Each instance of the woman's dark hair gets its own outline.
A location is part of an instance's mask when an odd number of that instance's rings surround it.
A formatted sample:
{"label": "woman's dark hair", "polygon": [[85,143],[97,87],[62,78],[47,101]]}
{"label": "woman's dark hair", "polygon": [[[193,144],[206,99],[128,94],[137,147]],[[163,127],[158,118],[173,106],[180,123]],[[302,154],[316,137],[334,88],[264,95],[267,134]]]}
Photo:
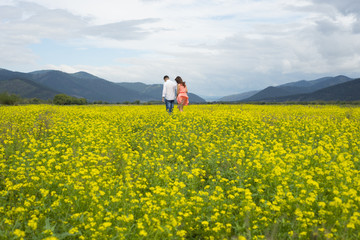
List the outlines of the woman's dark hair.
{"label": "woman's dark hair", "polygon": [[175,79],[175,81],[179,84],[180,84],[185,87],[186,87],[186,84],[185,83],[180,76],[177,76]]}

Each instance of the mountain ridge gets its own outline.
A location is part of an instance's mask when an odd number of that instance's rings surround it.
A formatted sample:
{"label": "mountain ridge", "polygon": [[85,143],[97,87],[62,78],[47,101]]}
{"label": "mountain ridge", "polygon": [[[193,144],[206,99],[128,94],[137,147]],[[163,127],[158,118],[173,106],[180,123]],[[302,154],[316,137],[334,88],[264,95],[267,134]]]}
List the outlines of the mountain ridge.
{"label": "mountain ridge", "polygon": [[360,78],[356,79],[335,85],[321,89],[311,93],[279,97],[265,99],[262,101],[271,102],[300,101],[356,101],[360,101]]}
{"label": "mountain ridge", "polygon": [[32,80],[38,83],[66,94],[72,96],[81,98],[85,98],[89,101],[96,101],[100,100],[110,102],[119,102],[141,100],[142,97],[138,93],[134,91],[130,91],[107,80],[95,77],[88,77],[84,78],[84,73],[82,76],[70,74],[59,71],[54,70],[37,75]]}
{"label": "mountain ridge", "polygon": [[[149,96],[155,100],[153,101],[157,101],[161,100],[163,85],[164,84],[146,84],[139,82],[132,83],[126,82],[121,82],[117,84],[130,89],[137,89],[143,94]],[[207,102],[204,99],[197,95],[193,93],[188,93],[190,103],[203,103]]]}
{"label": "mountain ridge", "polygon": [[248,98],[254,95],[260,91],[250,91],[237,94],[228,95],[218,99],[217,101],[230,102],[240,101],[244,99]]}
{"label": "mountain ridge", "polygon": [[[133,88],[129,87],[132,83],[128,83],[128,87],[124,87],[117,83],[106,80],[86,72],[81,71],[74,73],[68,73],[57,70],[42,70],[25,73],[12,71],[0,68],[0,81],[8,81],[3,83],[3,88],[0,87],[0,92],[7,91],[10,93],[15,93],[21,96],[26,96],[32,98],[40,97],[36,94],[41,92],[41,99],[47,98],[45,99],[53,98],[54,93],[63,93],[74,97],[85,98],[89,101],[104,101],[114,103],[140,101],[146,102],[151,101],[161,101],[161,94],[159,91],[161,84],[155,84],[149,85],[141,83],[147,91],[140,91],[137,87]],[[190,93],[189,96],[193,103],[202,103],[206,101],[195,94]],[[20,81],[16,81],[18,88],[23,90],[21,91],[11,87],[11,83],[15,83],[15,79],[23,79]],[[25,91],[26,87],[24,86],[30,86],[37,89],[30,93]]]}
{"label": "mountain ridge", "polygon": [[4,80],[0,80],[0,88],[2,92],[6,92],[18,95],[24,98],[38,98],[40,99],[47,100],[54,97],[55,95],[60,94],[60,92],[52,90],[52,89],[42,86],[30,80],[17,78],[13,78],[15,79]]}
{"label": "mountain ridge", "polygon": [[353,80],[353,79],[343,75],[339,75],[334,77],[323,77],[318,79],[312,80],[301,80],[293,82],[290,82],[276,86],[269,86],[263,89],[258,91],[254,94],[246,98],[232,98],[230,96],[241,96],[241,94],[230,95],[222,98],[223,99],[231,98],[234,102],[239,101],[261,101],[272,98],[303,94],[311,93],[324,88],[347,82]]}

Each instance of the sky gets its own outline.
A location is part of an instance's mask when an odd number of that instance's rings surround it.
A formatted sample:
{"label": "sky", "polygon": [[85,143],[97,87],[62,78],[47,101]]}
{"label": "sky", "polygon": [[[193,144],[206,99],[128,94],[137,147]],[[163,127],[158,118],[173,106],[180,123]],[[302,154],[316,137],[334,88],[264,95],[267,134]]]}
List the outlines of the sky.
{"label": "sky", "polygon": [[254,90],[299,80],[311,80],[327,76],[345,75],[353,78],[360,77],[360,0],[354,0],[148,0],[31,0],[27,1],[7,0],[0,0],[0,68],[24,72],[47,69],[54,69],[71,73],[81,71],[85,71],[113,82],[130,82],[161,83],[164,75],[169,75],[171,79],[180,76],[185,80],[190,91],[203,96],[222,96]]}

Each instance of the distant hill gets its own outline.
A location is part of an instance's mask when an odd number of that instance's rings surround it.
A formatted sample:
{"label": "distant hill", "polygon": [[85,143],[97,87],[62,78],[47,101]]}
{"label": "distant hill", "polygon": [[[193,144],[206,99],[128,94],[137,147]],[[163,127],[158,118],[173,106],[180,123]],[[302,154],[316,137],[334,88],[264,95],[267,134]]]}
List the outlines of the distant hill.
{"label": "distant hill", "polygon": [[189,98],[189,102],[192,103],[206,103],[206,100],[197,95],[192,93],[188,93]]}
{"label": "distant hill", "polygon": [[26,79],[30,76],[26,73],[16,72],[7,70],[5,69],[1,69],[0,67],[0,80],[4,80],[17,79]]}
{"label": "distant hill", "polygon": [[[161,99],[162,94],[163,84],[152,84],[148,85],[143,83],[138,83],[140,82],[134,83],[125,82],[121,83],[117,83],[121,86],[129,89],[130,90],[136,90],[140,92],[143,95],[149,96],[153,101],[160,101]],[[190,103],[205,103],[206,101],[202,98],[197,95],[192,93],[188,93]]]}
{"label": "distant hill", "polygon": [[45,100],[50,99],[52,99],[55,95],[61,93],[40,85],[30,80],[24,79],[10,79],[8,80],[0,80],[0,92],[6,92],[19,95],[20,96],[24,98],[37,98]]}
{"label": "distant hill", "polygon": [[325,77],[314,80],[306,81],[308,80],[302,80],[288,83],[277,86],[270,86],[260,91],[253,91],[226,96],[219,99],[218,101],[232,102],[241,101],[261,101],[265,99],[301,94],[314,92],[321,89],[338,84],[347,82],[353,79],[342,75],[334,77]]}
{"label": "distant hill", "polygon": [[100,100],[110,102],[119,102],[141,100],[146,99],[146,96],[141,96],[138,92],[129,90],[114,83],[83,72],[72,74],[65,73],[60,71],[45,71],[43,72],[34,72],[29,74],[32,76],[33,81],[71,96],[85,98],[90,101],[95,101]]}
{"label": "distant hill", "polygon": [[263,101],[267,99],[276,98],[287,96],[297,95],[302,94],[311,93],[324,88],[336,85],[341,83],[345,83],[353,79],[341,75],[336,77],[328,77],[317,79],[318,80],[306,81],[304,80],[285,84],[274,87],[268,87],[252,96],[242,100],[245,101]]}
{"label": "distant hill", "polygon": [[314,80],[307,81],[305,80],[283,84],[278,87],[294,87],[307,88],[311,88],[310,91],[319,90],[323,88],[342,83],[352,80],[351,78],[341,75],[334,77],[325,77]]}
{"label": "distant hill", "polygon": [[244,100],[247,101],[256,101],[264,99],[275,96],[277,97],[280,96],[285,96],[290,95],[293,93],[283,88],[282,88],[270,86],[250,97]]}
{"label": "distant hill", "polygon": [[71,74],[69,75],[76,77],[76,78],[85,79],[98,80],[102,80],[102,79],[98,77],[93,75],[86,72],[80,71],[82,72],[79,72]]}
{"label": "distant hill", "polygon": [[[64,93],[71,96],[85,98],[90,101],[95,101],[99,100],[111,102],[119,102],[141,100],[146,101],[148,98],[139,94],[139,93],[122,87],[112,82],[105,80],[84,72],[80,72],[72,74],[65,73],[60,71],[50,70],[44,70],[27,73],[14,72],[0,68],[0,80],[20,79],[34,82],[38,85],[58,93]],[[16,91],[8,92],[18,94],[22,96],[34,97],[38,97],[37,92],[33,92],[34,94],[28,94],[28,92],[20,90],[21,88]],[[0,91],[4,91],[1,87]],[[6,88],[9,90],[9,86]],[[48,96],[54,95],[52,94]]]}
{"label": "distant hill", "polygon": [[[0,69],[0,81],[2,81],[0,88],[0,92],[14,93],[27,98],[40,98],[44,99],[53,98],[54,95],[61,93],[80,98],[85,98],[89,101],[106,101],[111,103],[124,102],[128,101],[131,102],[138,100],[145,102],[150,101],[161,101],[162,84],[157,84],[149,85],[142,83],[114,83],[85,72],[79,72],[71,74],[54,70],[43,70],[27,73],[15,72],[4,69]],[[189,94],[192,103],[196,103],[205,102],[205,100],[194,94]]]}
{"label": "distant hill", "polygon": [[288,87],[286,86],[299,87],[308,87],[313,86],[317,84],[325,82],[332,79],[334,77],[325,77],[314,80],[303,80],[292,82],[286,83],[278,86]]}
{"label": "distant hill", "polygon": [[231,102],[240,101],[244,99],[248,98],[254,95],[260,91],[248,91],[250,92],[246,92],[238,94],[229,95],[221,98],[216,101]]}
{"label": "distant hill", "polygon": [[141,93],[145,91],[148,86],[149,85],[139,82],[121,82],[119,83],[115,83],[118,84],[120,86],[124,87],[128,89],[136,91],[141,92]]}
{"label": "distant hill", "polygon": [[328,87],[353,80],[351,78],[341,75],[338,76],[334,77],[326,77],[315,80],[309,81],[302,80],[297,82],[284,84],[279,86],[278,87],[293,93],[291,94],[308,93],[309,93]]}
{"label": "distant hill", "polygon": [[360,100],[360,78],[358,79],[339,84],[322,89],[311,93],[280,97],[265,99],[265,101],[273,102],[296,101],[320,101],[318,100],[327,101],[356,101]]}

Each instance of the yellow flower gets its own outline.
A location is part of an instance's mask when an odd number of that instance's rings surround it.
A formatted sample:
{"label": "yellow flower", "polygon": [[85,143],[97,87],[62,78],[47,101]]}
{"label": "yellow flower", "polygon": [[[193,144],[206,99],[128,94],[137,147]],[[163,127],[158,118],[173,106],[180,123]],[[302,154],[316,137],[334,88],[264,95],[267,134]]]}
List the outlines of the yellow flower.
{"label": "yellow flower", "polygon": [[69,230],[69,232],[70,234],[74,234],[78,233],[78,229],[79,228],[75,227]]}
{"label": "yellow flower", "polygon": [[181,230],[177,231],[176,235],[178,235],[180,237],[185,237],[187,233],[185,230]]}
{"label": "yellow flower", "polygon": [[139,233],[140,236],[142,236],[146,237],[148,234],[145,230],[141,230]]}
{"label": "yellow flower", "polygon": [[42,197],[46,197],[49,193],[49,190],[44,189],[40,189],[40,193],[44,196]]}
{"label": "yellow flower", "polygon": [[267,239],[262,233],[277,226],[278,231],[272,237],[276,239],[282,236],[305,238],[312,235],[315,228],[320,239],[354,235],[360,224],[358,209],[359,195],[359,181],[357,165],[360,151],[360,107],[280,105],[188,105],[186,116],[175,113],[169,117],[160,105],[134,106],[97,105],[79,106],[32,105],[9,107],[0,107],[0,174],[2,182],[0,194],[0,215],[4,215],[3,226],[4,238],[25,238],[28,234],[19,229],[18,222],[25,222],[25,230],[33,234],[41,233],[43,237],[52,236],[52,228],[67,229],[78,238],[108,239],[142,238],[154,237],[167,239],[185,239],[192,232],[200,233],[195,237],[202,239],[246,239],[242,227],[234,225],[245,221],[253,239]]}
{"label": "yellow flower", "polygon": [[58,238],[54,236],[49,236],[51,237],[47,237],[42,240],[58,240]]}
{"label": "yellow flower", "polygon": [[112,224],[111,222],[106,222],[102,224],[104,225],[103,226],[106,228],[110,227]]}
{"label": "yellow flower", "polygon": [[32,228],[34,230],[38,229],[37,228],[37,222],[38,218],[34,216],[33,217],[32,219],[28,221],[28,226]]}
{"label": "yellow flower", "polygon": [[201,222],[203,226],[204,225],[206,228],[209,224],[209,222],[207,221],[203,221]]}
{"label": "yellow flower", "polygon": [[13,232],[13,234],[20,238],[25,237],[25,232],[19,229],[15,229]]}

